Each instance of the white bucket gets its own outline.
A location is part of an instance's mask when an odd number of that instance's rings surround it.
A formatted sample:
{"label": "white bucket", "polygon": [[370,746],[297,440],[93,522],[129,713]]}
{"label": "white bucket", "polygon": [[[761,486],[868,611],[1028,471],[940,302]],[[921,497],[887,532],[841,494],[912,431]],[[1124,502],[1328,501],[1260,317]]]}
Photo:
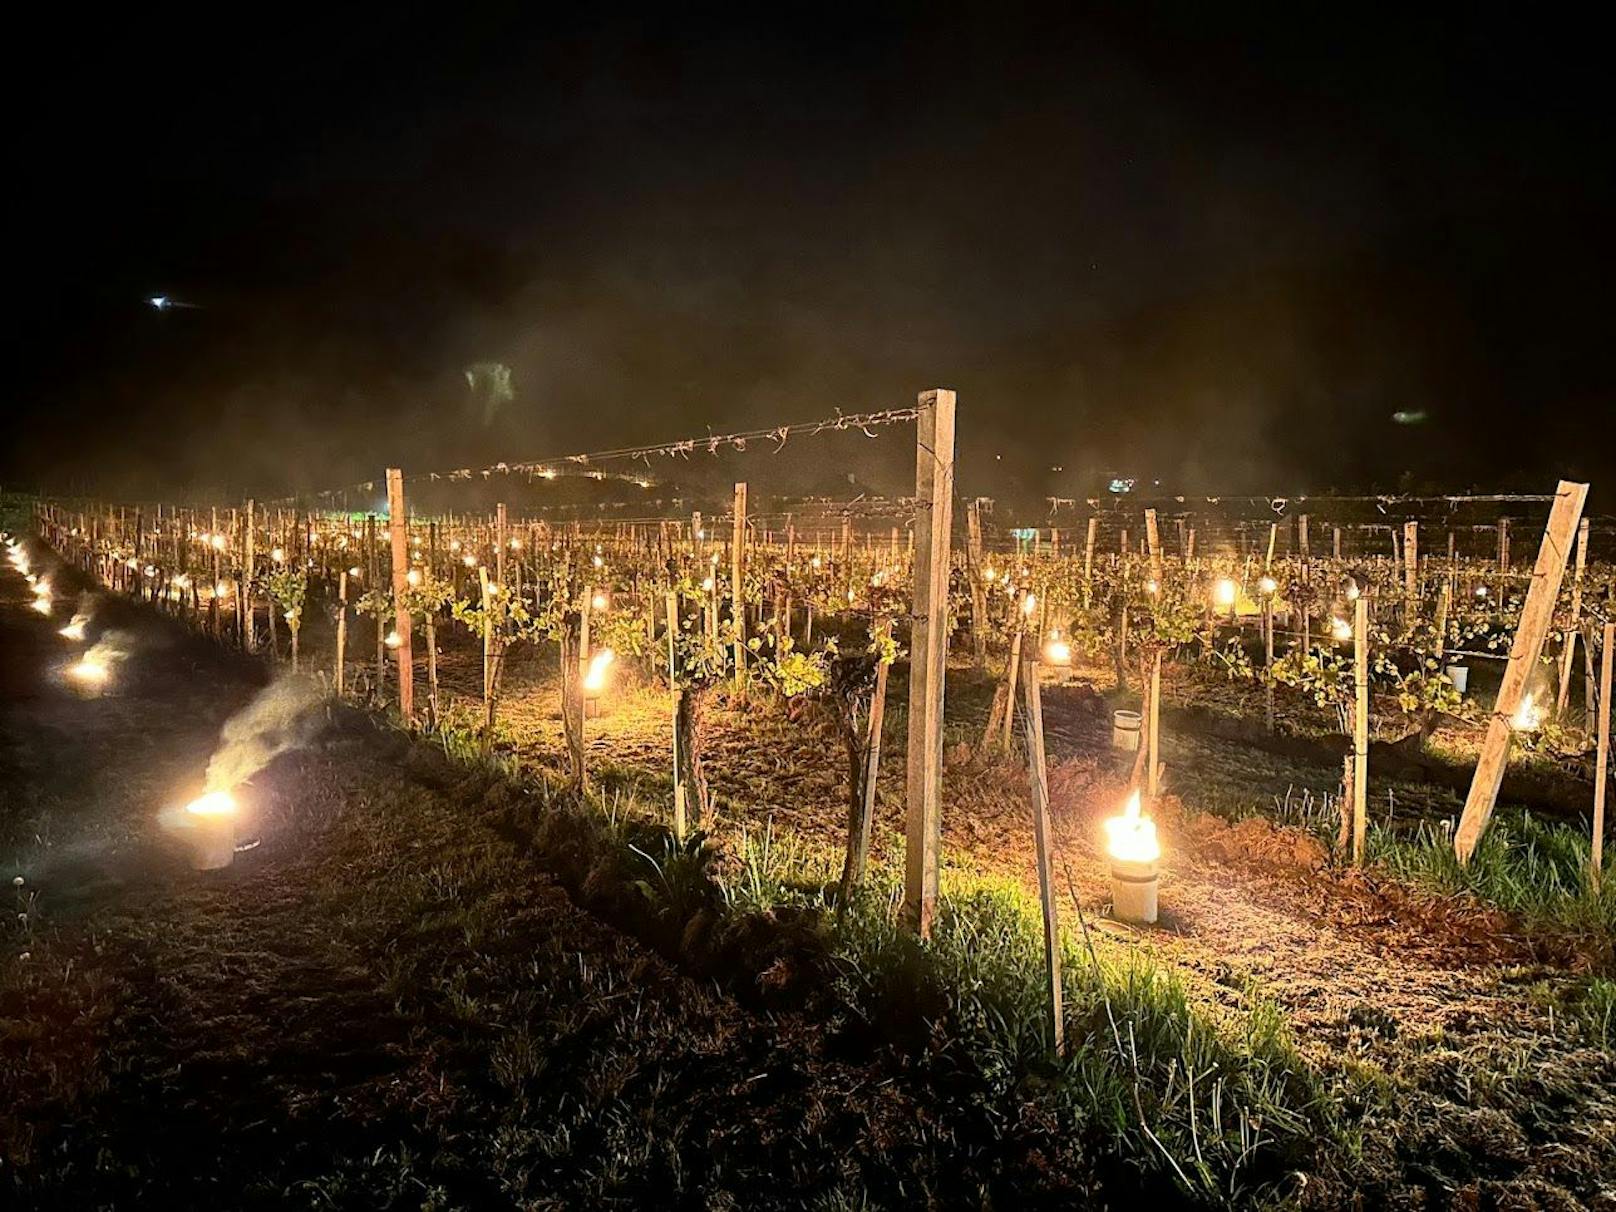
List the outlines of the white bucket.
{"label": "white bucket", "polygon": [[192,818],[191,844],[193,848],[193,868],[198,871],[220,869],[231,865],[236,842],[236,825],[234,812],[214,815],[199,815]]}
{"label": "white bucket", "polygon": [[1128,861],[1112,858],[1110,864],[1113,898],[1113,915],[1117,920],[1141,924],[1155,924],[1158,916],[1159,865],[1157,861],[1143,862]]}
{"label": "white bucket", "polygon": [[1128,710],[1118,710],[1114,712],[1112,744],[1114,748],[1131,752],[1137,752],[1139,746],[1142,717],[1140,712]]}
{"label": "white bucket", "polygon": [[1468,678],[1468,666],[1456,664],[1451,664],[1446,667],[1445,673],[1459,695],[1466,694]]}

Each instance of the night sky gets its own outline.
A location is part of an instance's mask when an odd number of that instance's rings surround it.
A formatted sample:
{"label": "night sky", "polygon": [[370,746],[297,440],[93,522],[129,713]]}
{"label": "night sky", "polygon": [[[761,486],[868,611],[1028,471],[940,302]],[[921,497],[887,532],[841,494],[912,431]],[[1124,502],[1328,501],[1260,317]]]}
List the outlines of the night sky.
{"label": "night sky", "polygon": [[[1008,6],[921,6],[839,18],[817,8],[703,18],[683,12],[470,17],[447,5],[414,15],[290,17],[280,8],[194,18],[68,15],[10,45],[12,415],[0,483],[153,495],[214,489],[271,495],[376,477],[387,462],[425,472],[907,404],[929,385],[959,390],[962,494],[1087,495],[1113,470],[1186,491],[1551,487],[1556,475],[1616,472],[1616,442],[1598,439],[1611,414],[1612,111],[1601,38],[1537,7],[1405,16],[1208,5],[1007,18]],[[906,430],[878,442],[724,466],[718,474],[778,487],[901,489],[914,457]],[[491,403],[463,374],[478,362],[508,366],[513,397]],[[160,314],[143,301],[156,293],[197,305]]]}

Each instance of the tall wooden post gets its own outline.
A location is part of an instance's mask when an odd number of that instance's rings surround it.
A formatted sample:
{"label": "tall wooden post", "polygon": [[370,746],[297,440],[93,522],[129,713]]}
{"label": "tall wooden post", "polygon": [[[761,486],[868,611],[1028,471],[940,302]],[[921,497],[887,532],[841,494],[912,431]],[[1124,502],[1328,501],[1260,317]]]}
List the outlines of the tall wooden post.
{"label": "tall wooden post", "polygon": [[1497,530],[1498,548],[1498,571],[1505,574],[1509,569],[1511,560],[1510,551],[1510,523],[1508,517],[1500,517]]}
{"label": "tall wooden post", "polygon": [[1563,481],[1559,482],[1530,585],[1515,634],[1514,642],[1455,839],[1455,853],[1461,865],[1467,865],[1490,819],[1507,763],[1512,734],[1512,718],[1519,708],[1548,631],[1573,540],[1585,503],[1589,485]]}
{"label": "tall wooden post", "polygon": [[731,555],[731,578],[732,620],[735,631],[733,646],[735,690],[744,695],[746,684],[746,621],[744,588],[747,494],[747,483],[738,481],[734,488],[734,513]]}
{"label": "tall wooden post", "polygon": [[238,589],[238,602],[242,620],[242,633],[245,650],[250,653],[256,651],[255,621],[253,600],[255,577],[255,502],[249,498],[245,503],[244,520],[244,550],[241,583]]}
{"label": "tall wooden post", "polygon": [[1353,636],[1354,640],[1353,797],[1353,862],[1359,866],[1364,862],[1367,830],[1367,799],[1369,684],[1369,644],[1367,628],[1367,598],[1361,594],[1354,603]]}
{"label": "tall wooden post", "polygon": [[979,501],[972,501],[967,510],[968,530],[967,573],[970,579],[971,593],[971,622],[974,662],[978,669],[986,668],[986,594],[982,576],[982,538]]}
{"label": "tall wooden post", "polygon": [[911,636],[911,663],[907,755],[907,798],[904,921],[920,938],[929,938],[935,911],[938,886],[948,590],[955,452],[955,392],[936,388],[918,396],[915,535],[916,549]]}
{"label": "tall wooden post", "polygon": [[1145,509],[1144,516],[1152,579],[1160,586],[1163,574],[1162,556],[1156,509]]}
{"label": "tall wooden post", "polygon": [[341,698],[345,689],[345,669],[348,593],[348,571],[344,569],[339,573],[338,612],[336,628],[336,646],[334,676],[334,690],[337,697]]}
{"label": "tall wooden post", "polygon": [[680,726],[681,704],[685,691],[678,686],[676,645],[679,632],[678,593],[671,589],[666,595],[668,675],[672,701],[671,706],[673,769],[673,827],[676,839],[683,841],[687,828],[686,787],[683,777],[684,760],[680,750]]}
{"label": "tall wooden post", "polygon": [[407,600],[409,589],[408,578],[409,564],[408,521],[405,502],[402,470],[390,467],[386,472],[390,528],[392,585],[395,607],[395,630],[399,641],[394,651],[397,662],[400,714],[407,728],[413,723],[413,687],[412,622]]}
{"label": "tall wooden post", "polygon": [[1608,790],[1613,662],[1613,650],[1616,646],[1616,621],[1607,621],[1603,628],[1603,636],[1600,679],[1598,734],[1596,753],[1595,788],[1592,828],[1591,861],[1591,887],[1598,893],[1602,874],[1602,855],[1606,802]]}
{"label": "tall wooden post", "polygon": [[[1406,521],[1404,527],[1404,540],[1403,545],[1405,588],[1405,596],[1411,611],[1417,606],[1419,594],[1418,557],[1418,521]],[[1407,625],[1412,626],[1412,618]]]}
{"label": "tall wooden post", "polygon": [[496,504],[495,534],[495,548],[496,582],[502,589],[506,584],[506,560],[508,544],[508,519],[506,503],[501,502]]}
{"label": "tall wooden post", "polygon": [[[1052,846],[1039,669],[1037,657],[1029,657],[1023,670],[1029,783],[1034,829],[1035,852],[1044,929],[1048,1005],[1051,1017],[1053,1047],[1057,1055],[1064,1054],[1064,1030],[1061,977],[1061,949],[1057,904],[1052,865]],[[1008,712],[1013,715],[1013,703]]]}
{"label": "tall wooden post", "polygon": [[1092,586],[1092,574],[1093,558],[1097,537],[1098,519],[1095,515],[1088,518],[1085,545],[1084,570],[1084,577],[1085,595],[1087,596]]}
{"label": "tall wooden post", "polygon": [[1146,698],[1145,740],[1147,761],[1146,788],[1147,796],[1153,803],[1159,794],[1160,758],[1160,696],[1163,653],[1159,646],[1154,650]]}
{"label": "tall wooden post", "polygon": [[1308,558],[1310,554],[1309,547],[1309,516],[1303,513],[1297,519],[1297,538],[1300,557],[1304,559]]}

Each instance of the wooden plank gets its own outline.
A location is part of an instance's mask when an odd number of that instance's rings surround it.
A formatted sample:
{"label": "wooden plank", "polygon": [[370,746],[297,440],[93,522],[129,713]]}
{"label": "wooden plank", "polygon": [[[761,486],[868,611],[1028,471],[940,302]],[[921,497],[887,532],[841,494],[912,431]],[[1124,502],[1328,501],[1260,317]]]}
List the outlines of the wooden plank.
{"label": "wooden plank", "polygon": [[1609,782],[1609,765],[1613,660],[1613,651],[1616,647],[1616,620],[1604,623],[1601,661],[1598,734],[1596,753],[1595,789],[1592,829],[1591,864],[1591,885],[1597,894],[1602,878],[1602,855],[1606,804]]}
{"label": "wooden plank", "polygon": [[1492,815],[1508,759],[1513,730],[1511,719],[1519,709],[1548,631],[1574,537],[1585,503],[1589,485],[1563,481],[1559,482],[1510,655],[1454,842],[1456,856],[1462,866],[1468,863]]}
{"label": "wooden plank", "polygon": [[407,728],[413,723],[413,695],[412,620],[407,606],[409,557],[408,524],[401,469],[389,468],[386,472],[391,546],[392,586],[395,605],[395,628],[399,641],[394,651],[397,662],[400,714]]}
{"label": "wooden plank", "polygon": [[1085,596],[1087,597],[1092,587],[1092,576],[1093,558],[1097,536],[1098,518],[1091,516],[1088,520],[1085,546],[1084,571]]}
{"label": "wooden plank", "polygon": [[1044,731],[1041,710],[1040,666],[1037,658],[1029,656],[1023,668],[1029,781],[1034,829],[1035,853],[1043,920],[1048,1002],[1054,1051],[1058,1055],[1064,1055],[1064,1030],[1061,977],[1061,950],[1056,892],[1053,879],[1052,831],[1050,818]]}
{"label": "wooden plank", "polygon": [[[1404,558],[1405,596],[1411,608],[1417,605],[1419,596],[1418,555],[1418,521],[1407,521],[1404,526],[1404,537],[1403,550]],[[1408,620],[1407,625],[1412,627],[1412,620]]]}
{"label": "wooden plank", "polygon": [[920,394],[917,430],[914,594],[911,621],[911,663],[907,753],[907,790],[904,921],[920,938],[929,938],[935,913],[938,883],[948,591],[955,456],[955,392],[935,388]]}
{"label": "wooden plank", "polygon": [[1145,509],[1144,516],[1151,572],[1151,576],[1159,586],[1163,577],[1162,556],[1156,509]]}
{"label": "wooden plank", "polygon": [[1360,866],[1364,860],[1367,826],[1368,711],[1369,707],[1368,681],[1369,659],[1369,642],[1367,626],[1367,598],[1361,595],[1355,601],[1353,633],[1354,637],[1353,794],[1353,861]]}

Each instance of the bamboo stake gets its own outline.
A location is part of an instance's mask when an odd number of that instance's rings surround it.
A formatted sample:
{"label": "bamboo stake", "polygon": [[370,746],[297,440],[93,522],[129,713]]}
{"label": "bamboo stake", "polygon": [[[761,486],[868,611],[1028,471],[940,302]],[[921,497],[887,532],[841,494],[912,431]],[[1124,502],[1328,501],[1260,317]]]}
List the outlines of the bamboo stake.
{"label": "bamboo stake", "polygon": [[1364,863],[1367,831],[1367,802],[1369,682],[1369,642],[1367,628],[1367,598],[1361,594],[1354,603],[1353,637],[1354,645],[1353,776],[1352,780],[1353,862],[1360,866]]}
{"label": "bamboo stake", "polygon": [[1057,904],[1053,878],[1051,832],[1044,733],[1041,708],[1040,666],[1035,656],[1029,656],[1023,673],[1029,782],[1032,804],[1036,861],[1043,918],[1048,1002],[1054,1052],[1064,1056],[1064,1025],[1061,976],[1061,950]]}
{"label": "bamboo stake", "polygon": [[395,610],[395,630],[399,641],[395,651],[398,668],[399,713],[407,729],[413,725],[413,687],[412,622],[407,602],[409,561],[408,526],[401,468],[390,468],[386,470],[391,548],[391,576]]}
{"label": "bamboo stake", "polygon": [[1616,620],[1604,623],[1601,661],[1598,733],[1591,852],[1591,885],[1596,894],[1599,890],[1602,876],[1602,860],[1606,799],[1608,790],[1613,660],[1613,650],[1616,646]]}

